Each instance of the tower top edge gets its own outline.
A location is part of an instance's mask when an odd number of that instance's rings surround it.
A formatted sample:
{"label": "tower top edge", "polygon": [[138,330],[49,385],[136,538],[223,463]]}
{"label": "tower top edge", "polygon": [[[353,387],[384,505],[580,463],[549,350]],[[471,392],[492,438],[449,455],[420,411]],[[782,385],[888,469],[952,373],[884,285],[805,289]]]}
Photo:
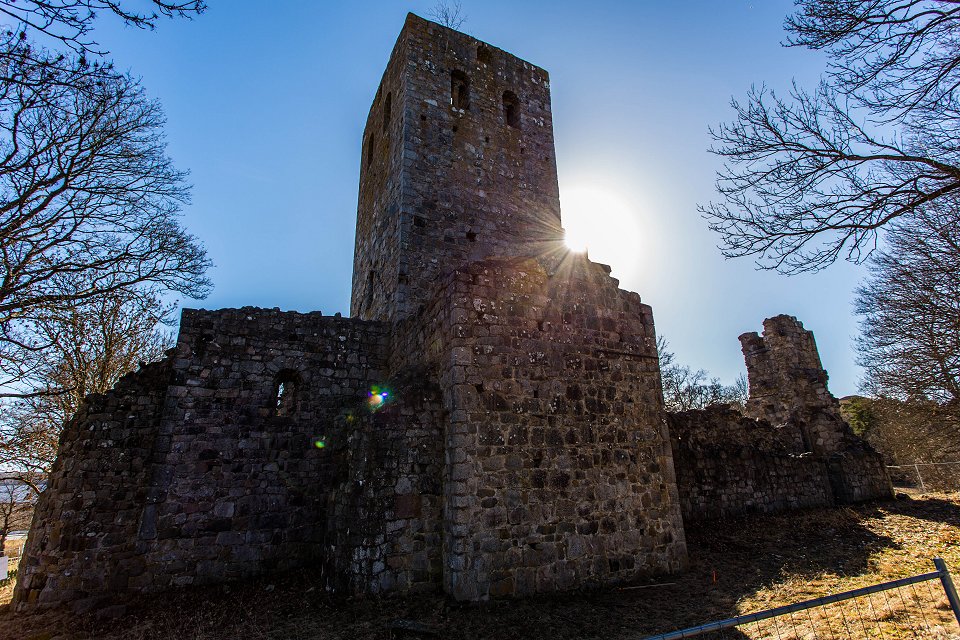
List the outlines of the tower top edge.
{"label": "tower top edge", "polygon": [[547,70],[508,51],[473,36],[409,12],[406,19],[398,41],[402,40],[405,33],[415,30],[427,30],[434,29],[460,40],[476,45],[482,45],[511,57],[527,65],[533,70],[543,74],[544,76],[549,77]]}

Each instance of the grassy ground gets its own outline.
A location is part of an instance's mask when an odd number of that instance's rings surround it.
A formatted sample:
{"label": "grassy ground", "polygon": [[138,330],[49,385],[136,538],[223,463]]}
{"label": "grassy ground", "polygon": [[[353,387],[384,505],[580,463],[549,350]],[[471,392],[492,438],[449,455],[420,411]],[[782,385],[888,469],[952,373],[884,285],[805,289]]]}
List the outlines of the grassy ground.
{"label": "grassy ground", "polygon": [[[691,565],[687,573],[648,586],[472,604],[453,603],[439,595],[382,599],[333,598],[313,586],[310,572],[264,578],[246,583],[182,591],[132,603],[123,617],[107,620],[58,612],[16,617],[0,605],[0,638],[43,640],[78,638],[130,639],[193,638],[200,640],[251,639],[379,639],[409,637],[527,639],[635,638],[738,614],[747,613],[932,570],[931,557],[942,556],[960,577],[960,493],[905,496],[890,502],[713,523],[687,531]],[[844,607],[828,607],[769,623],[743,627],[731,637],[813,638],[812,627],[818,630],[817,637],[960,638],[959,629],[937,584],[927,584],[856,601]],[[401,630],[393,624],[396,619],[418,622],[427,634]],[[860,632],[859,620],[882,620],[882,631],[866,627]]]}

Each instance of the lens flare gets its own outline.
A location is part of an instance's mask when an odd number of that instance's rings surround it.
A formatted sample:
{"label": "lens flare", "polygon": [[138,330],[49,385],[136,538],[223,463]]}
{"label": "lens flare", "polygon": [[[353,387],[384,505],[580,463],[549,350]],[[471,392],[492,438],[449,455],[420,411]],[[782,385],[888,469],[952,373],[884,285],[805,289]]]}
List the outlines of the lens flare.
{"label": "lens flare", "polygon": [[319,439],[314,442],[314,446],[319,449],[321,449],[325,448],[326,444],[325,440],[323,439]]}
{"label": "lens flare", "polygon": [[376,411],[382,408],[387,402],[391,395],[388,389],[377,386],[373,386],[369,392],[368,405],[371,411]]}

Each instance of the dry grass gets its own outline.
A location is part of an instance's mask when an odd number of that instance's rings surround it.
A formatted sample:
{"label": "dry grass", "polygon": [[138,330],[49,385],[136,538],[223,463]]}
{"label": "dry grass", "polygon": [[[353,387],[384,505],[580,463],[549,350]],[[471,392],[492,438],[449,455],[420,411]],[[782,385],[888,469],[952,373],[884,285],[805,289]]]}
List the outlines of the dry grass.
{"label": "dry grass", "polygon": [[[93,638],[143,640],[190,637],[199,640],[258,639],[379,639],[420,636],[390,628],[394,619],[415,620],[437,630],[437,638],[598,639],[634,638],[812,598],[932,570],[931,557],[940,556],[960,571],[960,493],[909,497],[886,503],[713,523],[688,530],[691,570],[663,585],[640,589],[615,589],[492,602],[478,605],[453,603],[438,595],[383,599],[334,598],[315,587],[309,571],[211,588],[187,590],[132,602],[123,616],[113,620],[57,612],[16,617],[0,608],[0,638],[41,640]],[[803,640],[816,637],[901,638],[958,638],[958,626],[936,583],[860,600],[741,628],[727,637]],[[861,628],[859,620],[880,620],[882,628]]]}

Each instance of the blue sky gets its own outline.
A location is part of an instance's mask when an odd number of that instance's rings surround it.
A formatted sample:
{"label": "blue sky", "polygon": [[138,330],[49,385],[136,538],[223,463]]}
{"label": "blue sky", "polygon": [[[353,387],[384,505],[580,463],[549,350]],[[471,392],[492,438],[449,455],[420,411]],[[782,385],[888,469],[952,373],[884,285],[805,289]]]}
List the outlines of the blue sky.
{"label": "blue sky", "polygon": [[[636,291],[653,307],[658,331],[667,337],[679,360],[731,382],[743,369],[737,335],[760,329],[763,318],[780,313],[796,314],[815,334],[835,395],[854,393],[859,375],[851,345],[858,328],[851,306],[853,289],[865,273],[863,268],[841,263],[819,274],[789,277],[757,271],[749,260],[723,260],[695,205],[712,200],[718,159],[708,153],[708,126],[730,118],[729,98],[743,95],[753,83],[784,89],[793,78],[812,86],[825,68],[822,55],[781,47],[783,19],[793,7],[789,0],[657,1],[610,2],[463,0],[466,32],[547,69],[550,74],[562,205],[564,190],[588,188],[611,194],[628,206],[637,238],[631,254],[593,257],[611,262],[622,287]],[[210,10],[194,21],[163,21],[155,32],[140,32],[108,19],[100,23],[95,35],[121,69],[129,68],[166,108],[169,151],[179,168],[190,169],[194,201],[185,211],[185,225],[204,242],[216,266],[211,275],[216,288],[206,301],[184,301],[186,306],[211,308],[249,306],[348,313],[362,128],[384,67],[408,10],[426,16],[435,1],[368,0],[364,2],[209,0]]]}

